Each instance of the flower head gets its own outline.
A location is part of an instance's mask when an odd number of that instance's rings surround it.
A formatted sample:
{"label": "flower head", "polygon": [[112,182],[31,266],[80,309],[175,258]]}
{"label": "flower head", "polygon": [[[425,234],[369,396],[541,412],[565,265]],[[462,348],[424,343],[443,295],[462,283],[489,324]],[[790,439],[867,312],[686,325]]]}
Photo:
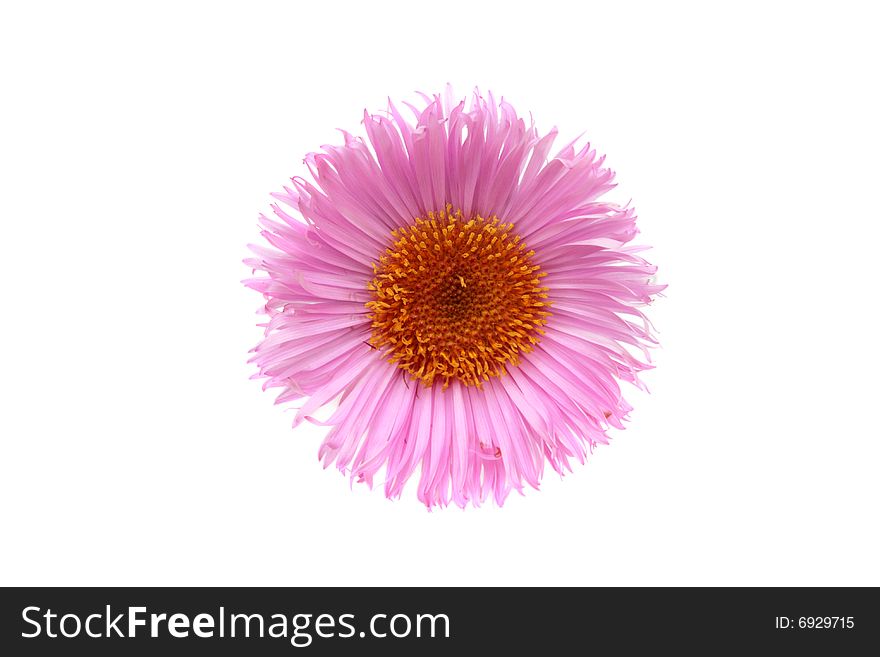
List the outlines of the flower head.
{"label": "flower head", "polygon": [[[418,476],[417,495],[427,506],[480,504],[491,496],[501,505],[511,490],[538,486],[546,463],[562,474],[597,444],[607,443],[607,428],[620,428],[630,408],[621,395],[618,380],[641,385],[637,374],[650,366],[646,348],[655,342],[641,307],[664,287],[653,282],[654,267],[637,254],[644,248],[626,245],[637,234],[635,210],[598,199],[613,186],[613,174],[591,147],[569,144],[549,158],[556,130],[542,137],[507,104],[475,93],[470,103],[453,101],[449,93],[424,100],[408,121],[390,101],[387,114],[363,114],[367,140],[344,132],[344,143],[305,157],[312,181],[297,177],[275,197],[274,217],[260,216],[263,236],[273,248],[251,246],[256,255],[246,263],[268,275],[245,282],[265,296],[265,336],[252,355],[266,386],[282,388],[277,402],[299,402],[295,425],[307,420],[330,427],[319,453],[325,467],[333,463],[353,478],[370,484],[382,470],[386,496],[399,497],[410,477]],[[319,422],[315,412],[330,405],[330,418]]]}

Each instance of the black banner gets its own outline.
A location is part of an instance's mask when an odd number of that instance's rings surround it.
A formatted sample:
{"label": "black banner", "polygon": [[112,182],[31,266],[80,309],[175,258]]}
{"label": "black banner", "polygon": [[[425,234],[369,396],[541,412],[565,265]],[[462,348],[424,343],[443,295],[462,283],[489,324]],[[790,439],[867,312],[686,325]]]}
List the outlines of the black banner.
{"label": "black banner", "polygon": [[581,654],[602,646],[627,654],[647,648],[689,654],[728,650],[791,651],[848,655],[877,645],[880,637],[880,608],[876,588],[848,588],[567,588],[9,588],[2,590],[0,655],[46,655],[63,654],[116,655],[138,653],[170,655],[217,654],[356,654],[451,654],[455,651],[481,648],[514,655],[539,654],[563,650]]}

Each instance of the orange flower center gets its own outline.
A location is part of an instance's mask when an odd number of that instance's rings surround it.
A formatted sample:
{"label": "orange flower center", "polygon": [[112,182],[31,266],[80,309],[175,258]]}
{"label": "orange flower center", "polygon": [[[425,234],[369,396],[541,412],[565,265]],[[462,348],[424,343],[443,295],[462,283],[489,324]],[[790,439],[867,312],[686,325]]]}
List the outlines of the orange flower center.
{"label": "orange flower center", "polygon": [[373,266],[375,276],[368,286],[375,297],[365,305],[371,311],[372,335],[369,341],[373,347],[385,350],[390,361],[427,385],[442,379],[445,388],[454,377],[468,385],[479,385],[490,377],[505,374],[507,364],[518,365],[520,354],[529,352],[538,341],[548,315],[547,287],[541,287],[540,280],[546,274],[530,260],[534,254],[512,231],[514,225],[502,223],[494,216],[487,219],[477,215],[467,219],[450,205],[446,209],[417,218],[411,225],[392,231],[393,243]]}

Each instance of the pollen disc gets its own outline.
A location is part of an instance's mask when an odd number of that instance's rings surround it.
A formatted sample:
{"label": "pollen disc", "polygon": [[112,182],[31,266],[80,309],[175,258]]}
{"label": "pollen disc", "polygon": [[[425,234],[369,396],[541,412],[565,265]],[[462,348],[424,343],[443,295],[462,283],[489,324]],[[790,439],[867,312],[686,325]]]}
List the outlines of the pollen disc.
{"label": "pollen disc", "polygon": [[507,365],[518,365],[520,354],[529,352],[538,341],[549,314],[546,288],[539,282],[546,274],[532,260],[534,254],[514,232],[513,224],[503,223],[496,217],[466,216],[448,206],[439,212],[432,212],[391,233],[392,243],[373,265],[374,277],[367,285],[374,298],[366,304],[372,321],[371,345],[385,352],[389,360],[426,385],[442,380],[445,388],[455,377],[466,385],[479,385],[490,377],[505,374]]}

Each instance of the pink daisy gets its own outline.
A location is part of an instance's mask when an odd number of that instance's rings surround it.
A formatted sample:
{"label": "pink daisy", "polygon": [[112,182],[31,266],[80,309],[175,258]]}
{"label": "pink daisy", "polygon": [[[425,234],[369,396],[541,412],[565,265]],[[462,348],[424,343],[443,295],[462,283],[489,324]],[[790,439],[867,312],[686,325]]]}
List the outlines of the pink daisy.
{"label": "pink daisy", "polygon": [[[417,476],[417,496],[426,506],[480,504],[491,496],[501,505],[512,489],[538,488],[546,463],[561,474],[598,444],[606,444],[608,427],[621,428],[631,408],[622,397],[618,381],[641,385],[637,374],[650,366],[647,349],[655,340],[640,308],[664,287],[653,282],[655,268],[637,254],[646,247],[626,246],[637,234],[635,210],[598,199],[613,186],[613,173],[591,147],[568,144],[548,159],[557,131],[542,136],[507,103],[475,94],[470,103],[453,101],[449,90],[444,98],[426,96],[409,121],[390,101],[387,114],[363,114],[367,140],[344,132],[344,144],[308,154],[305,161],[314,182],[296,176],[272,206],[275,217],[260,216],[263,236],[273,248],[251,246],[257,256],[245,262],[268,276],[245,281],[266,298],[265,336],[252,355],[266,386],[282,388],[276,402],[298,402],[294,427],[305,420],[330,427],[319,453],[320,460],[371,486],[379,471],[387,497],[399,498],[409,478]],[[321,422],[314,415],[329,404],[330,418]]]}

